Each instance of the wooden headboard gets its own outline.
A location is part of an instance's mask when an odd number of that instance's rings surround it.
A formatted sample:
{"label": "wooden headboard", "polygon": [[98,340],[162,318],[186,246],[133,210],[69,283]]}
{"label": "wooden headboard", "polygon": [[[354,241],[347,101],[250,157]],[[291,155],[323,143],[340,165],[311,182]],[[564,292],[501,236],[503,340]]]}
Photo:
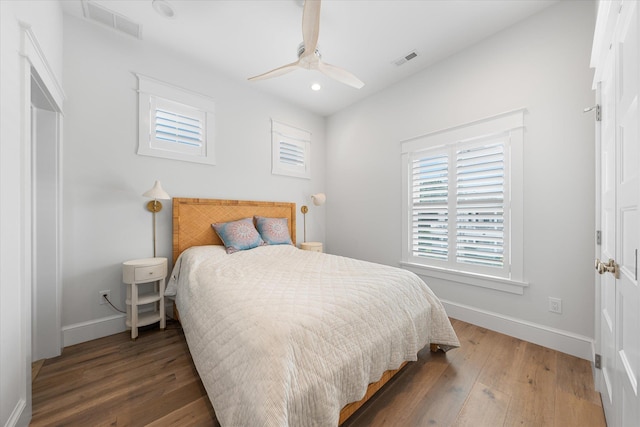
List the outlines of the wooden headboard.
{"label": "wooden headboard", "polygon": [[226,222],[254,216],[255,215],[269,217],[288,218],[292,242],[296,244],[296,204],[287,202],[241,201],[233,200],[188,198],[173,198],[173,263],[181,253],[192,246],[209,245],[222,245],[221,241],[211,226],[212,223]]}

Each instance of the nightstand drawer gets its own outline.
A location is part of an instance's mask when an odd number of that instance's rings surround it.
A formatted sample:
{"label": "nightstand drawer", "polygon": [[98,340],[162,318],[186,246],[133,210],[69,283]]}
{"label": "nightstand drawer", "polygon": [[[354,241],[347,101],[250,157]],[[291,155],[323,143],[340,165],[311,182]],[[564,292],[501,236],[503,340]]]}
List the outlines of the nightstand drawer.
{"label": "nightstand drawer", "polygon": [[163,278],[165,276],[165,272],[164,265],[158,265],[156,266],[139,267],[135,268],[134,276],[134,280],[137,282],[146,281]]}

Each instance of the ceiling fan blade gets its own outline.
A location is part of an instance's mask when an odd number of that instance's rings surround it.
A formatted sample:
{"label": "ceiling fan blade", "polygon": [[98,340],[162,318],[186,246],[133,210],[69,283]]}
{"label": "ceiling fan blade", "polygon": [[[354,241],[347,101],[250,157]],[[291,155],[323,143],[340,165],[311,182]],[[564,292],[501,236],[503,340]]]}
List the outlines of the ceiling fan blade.
{"label": "ceiling fan blade", "polygon": [[329,77],[340,82],[358,89],[362,88],[365,84],[353,74],[341,68],[319,61],[317,64],[317,69],[324,74]]}
{"label": "ceiling fan blade", "polygon": [[309,55],[313,55],[316,49],[319,35],[320,13],[321,4],[320,0],[305,0],[304,4],[302,26],[303,39],[305,50],[303,56]]}
{"label": "ceiling fan blade", "polygon": [[260,75],[255,76],[248,79],[250,81],[262,80],[277,77],[288,73],[295,70],[297,68],[299,68],[299,61],[285,65],[267,72]]}

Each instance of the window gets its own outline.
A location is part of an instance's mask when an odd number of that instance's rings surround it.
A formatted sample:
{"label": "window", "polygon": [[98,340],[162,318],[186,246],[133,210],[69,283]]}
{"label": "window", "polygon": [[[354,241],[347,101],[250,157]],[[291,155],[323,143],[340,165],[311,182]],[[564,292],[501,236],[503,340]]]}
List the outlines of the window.
{"label": "window", "polygon": [[138,154],[200,163],[215,164],[214,155],[214,104],[209,98],[158,81],[138,74],[139,84],[139,139]]}
{"label": "window", "polygon": [[522,169],[523,109],[513,112],[402,142],[404,203],[403,208],[403,265],[422,274],[518,293],[522,291],[522,244]]}
{"label": "window", "polygon": [[272,173],[275,174],[298,177],[310,179],[310,142],[311,136],[310,132],[306,131],[272,120]]}

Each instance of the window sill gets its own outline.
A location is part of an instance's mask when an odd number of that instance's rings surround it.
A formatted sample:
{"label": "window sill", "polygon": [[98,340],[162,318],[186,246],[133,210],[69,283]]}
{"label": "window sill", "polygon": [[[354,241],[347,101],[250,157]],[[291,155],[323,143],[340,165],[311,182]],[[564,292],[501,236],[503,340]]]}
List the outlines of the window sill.
{"label": "window sill", "polygon": [[427,266],[409,262],[400,262],[401,267],[421,276],[436,278],[474,286],[482,287],[519,295],[523,295],[525,288],[529,286],[528,283],[515,280],[478,274]]}

